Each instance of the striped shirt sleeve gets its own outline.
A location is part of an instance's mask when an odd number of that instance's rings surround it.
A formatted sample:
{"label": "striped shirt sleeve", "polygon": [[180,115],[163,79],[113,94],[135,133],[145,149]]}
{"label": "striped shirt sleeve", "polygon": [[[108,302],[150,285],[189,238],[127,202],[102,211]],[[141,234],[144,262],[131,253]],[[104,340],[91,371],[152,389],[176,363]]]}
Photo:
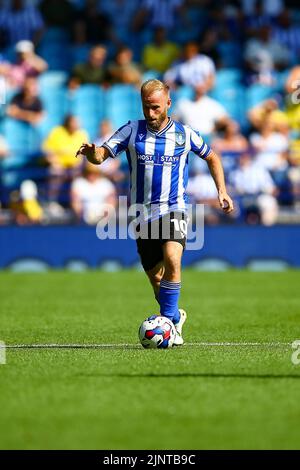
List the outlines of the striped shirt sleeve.
{"label": "striped shirt sleeve", "polygon": [[110,152],[110,156],[114,158],[124,151],[126,151],[128,147],[129,142],[132,131],[132,127],[130,121],[128,123],[117,130],[102,146],[106,148]]}
{"label": "striped shirt sleeve", "polygon": [[191,129],[190,138],[191,151],[192,151],[197,155],[204,159],[208,156],[211,151],[211,149],[209,145],[205,143],[199,132],[193,129]]}

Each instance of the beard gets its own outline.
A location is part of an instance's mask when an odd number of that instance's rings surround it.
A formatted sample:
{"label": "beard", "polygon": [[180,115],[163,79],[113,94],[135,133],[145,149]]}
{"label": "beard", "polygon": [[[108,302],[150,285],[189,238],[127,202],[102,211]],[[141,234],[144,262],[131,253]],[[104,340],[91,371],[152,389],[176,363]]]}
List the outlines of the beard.
{"label": "beard", "polygon": [[167,117],[167,111],[163,113],[154,120],[153,121],[147,120],[147,122],[150,128],[156,131],[158,131],[161,125]]}

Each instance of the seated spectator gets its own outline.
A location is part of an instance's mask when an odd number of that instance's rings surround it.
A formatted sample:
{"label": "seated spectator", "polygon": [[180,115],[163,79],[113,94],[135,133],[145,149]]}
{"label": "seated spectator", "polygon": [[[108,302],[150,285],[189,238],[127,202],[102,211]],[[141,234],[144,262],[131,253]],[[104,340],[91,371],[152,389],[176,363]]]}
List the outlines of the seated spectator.
{"label": "seated spectator", "polygon": [[35,77],[47,70],[48,66],[47,62],[39,56],[35,54],[34,50],[34,46],[32,42],[27,40],[22,40],[17,43],[15,48],[17,55],[17,60],[15,64],[5,63],[0,63],[0,75],[6,76],[5,77],[9,86],[13,88],[18,87],[22,87],[26,78],[29,77]]}
{"label": "seated spectator", "polygon": [[297,132],[300,131],[300,66],[298,65],[291,69],[286,81],[285,86],[285,91],[287,92],[286,107],[286,112],[291,129]]}
{"label": "seated spectator", "polygon": [[[201,53],[207,57],[213,60],[214,64],[220,64],[220,55],[218,50],[218,46],[220,42],[220,38],[217,30],[209,27],[202,31],[199,37],[199,41]],[[224,40],[224,34],[222,34],[222,44]]]}
{"label": "seated spectator", "polygon": [[146,70],[152,70],[157,72],[163,74],[179,56],[179,50],[178,46],[174,42],[167,41],[166,34],[166,29],[159,27],[154,30],[154,35],[153,42],[146,45],[143,50],[142,57],[142,64]]}
{"label": "seated spectator", "polygon": [[83,176],[75,179],[72,184],[71,189],[71,206],[77,218],[88,224],[97,224],[102,217],[109,215],[110,208],[116,207],[117,201],[115,188],[111,181],[109,180],[103,175],[98,166],[88,163],[87,163],[84,169]]}
{"label": "seated spectator", "polygon": [[35,182],[31,180],[24,180],[21,184],[19,191],[14,191],[10,196],[10,207],[12,211],[15,221],[18,225],[22,225],[37,224],[41,222],[43,217],[43,211],[41,206],[38,200],[38,194],[37,187]]}
{"label": "seated spectator", "polygon": [[265,6],[266,2],[262,0],[257,0],[253,2],[252,10],[247,12],[246,11],[245,19],[244,24],[245,22],[245,27],[246,33],[248,37],[255,35],[256,31],[262,26],[269,25],[271,27],[275,19],[270,13],[265,11]]}
{"label": "seated spectator", "polygon": [[191,203],[195,203],[204,204],[204,215],[205,223],[212,225],[216,224],[221,221],[222,217],[222,211],[219,204],[218,199],[218,194],[213,180],[210,175],[202,171],[198,170],[196,174],[189,178],[187,189],[187,193],[189,197]]}
{"label": "seated spectator", "polygon": [[225,173],[227,173],[235,168],[240,155],[248,150],[248,141],[240,132],[239,124],[235,121],[228,119],[223,125],[217,126],[217,137],[212,140],[211,144],[212,148],[222,157],[222,161]]}
{"label": "seated spectator", "polygon": [[242,219],[251,224],[263,223],[265,225],[271,225],[275,223],[278,215],[278,204],[276,198],[276,188],[270,174],[264,167],[257,164],[247,152],[240,157],[239,167],[230,174],[230,182],[232,186],[232,190],[239,207]]}
{"label": "seated spectator", "polygon": [[276,20],[277,25],[274,29],[273,33],[273,37],[276,41],[284,46],[289,50],[292,55],[292,58],[297,60],[299,56],[300,52],[300,29],[299,25],[293,25],[291,19],[291,14],[289,10],[285,7],[280,13]]}
{"label": "seated spectator", "polygon": [[53,128],[50,133],[46,138],[43,144],[43,149],[47,154],[48,160],[53,167],[63,169],[73,168],[80,165],[80,160],[74,157],[78,148],[82,143],[88,141],[88,136],[85,130],[81,129],[78,119],[75,116],[69,115],[65,119],[63,125]]}
{"label": "seated spectator", "polygon": [[257,164],[270,171],[286,170],[287,166],[287,154],[289,146],[289,142],[287,137],[281,133],[274,130],[274,124],[270,119],[266,119],[262,126],[260,133],[254,133],[250,135],[250,142],[256,154],[255,160]]}
{"label": "seated spectator", "polygon": [[[83,3],[82,8],[78,11],[74,30],[75,36],[74,38],[76,43],[81,42],[81,37],[83,37],[85,43],[97,44],[111,42],[117,44],[117,40],[114,32],[119,30],[112,28],[112,21],[110,17],[102,8],[106,5],[101,5],[98,0],[88,0]],[[123,9],[122,11],[122,15],[118,14],[119,18],[123,16]],[[110,0],[109,5],[112,1]]]}
{"label": "seated spectator", "polygon": [[[107,158],[101,165],[101,173],[115,183],[122,181],[126,175],[120,170],[121,162],[121,158]],[[100,123],[99,130],[99,134],[97,138],[94,143],[98,148],[111,137],[113,133],[111,122],[108,120],[104,120]]]}
{"label": "seated spectator", "polygon": [[24,84],[22,89],[19,93],[14,96],[7,108],[6,112],[9,117],[28,123],[32,125],[36,125],[42,120],[44,116],[42,103],[38,95],[38,89],[37,82],[36,78],[30,77],[25,79]]}
{"label": "seated spectator", "polygon": [[241,4],[243,12],[247,15],[255,14],[257,11],[258,4],[261,4],[261,11],[266,15],[270,17],[277,17],[280,13],[284,7],[284,0],[241,0]]}
{"label": "seated spectator", "polygon": [[41,15],[38,9],[34,6],[25,4],[24,0],[11,0],[10,4],[9,4],[0,10],[0,29],[4,38],[4,46],[10,46],[15,44],[21,40],[29,40],[37,44],[40,40],[42,36],[44,28],[44,23]]}
{"label": "seated spectator", "polygon": [[9,155],[9,151],[7,143],[3,135],[0,134],[0,161]]}
{"label": "seated spectator", "polygon": [[168,30],[172,30],[174,27],[178,18],[181,18],[184,12],[184,0],[170,0],[166,1],[156,0],[142,0],[139,11],[138,10],[133,22],[134,29],[137,31],[141,30],[146,25],[152,27],[150,28],[162,27]]}
{"label": "seated spectator", "polygon": [[118,84],[116,83],[129,84],[139,87],[142,81],[142,76],[141,71],[139,66],[132,61],[133,54],[131,50],[127,47],[122,47],[116,54],[114,62],[108,65],[107,76],[110,84]]}
{"label": "seated spectator", "polygon": [[86,63],[77,64],[72,71],[71,76],[69,83],[69,88],[74,89],[81,85],[86,84],[92,84],[101,85],[105,81],[106,75],[106,69],[104,65],[107,53],[105,46],[97,45],[91,49],[88,60]]}
{"label": "seated spectator", "polygon": [[65,30],[68,30],[73,22],[75,15],[75,9],[71,2],[67,0],[42,0],[39,5],[39,9],[43,17],[45,22],[48,27],[52,27],[61,28]]}
{"label": "seated spectator", "polygon": [[88,141],[88,135],[80,126],[78,119],[75,116],[69,115],[65,118],[63,125],[55,127],[46,138],[43,144],[43,149],[46,155],[46,159],[50,166],[50,176],[49,199],[52,201],[57,201],[59,197],[61,188],[65,181],[68,181],[79,174],[80,170],[81,160],[75,158],[76,151],[82,143]]}
{"label": "seated spectator", "polygon": [[248,118],[251,124],[255,130],[261,131],[263,125],[266,120],[272,122],[277,126],[282,128],[288,126],[288,119],[287,114],[279,109],[278,103],[276,99],[271,98],[262,102],[250,109],[248,113]]}
{"label": "seated spectator", "polygon": [[170,87],[174,87],[178,85],[186,85],[196,87],[202,86],[203,93],[206,93],[213,87],[215,78],[215,67],[213,61],[207,56],[203,54],[199,54],[199,49],[197,43],[193,42],[189,42],[185,45],[182,60],[172,66],[164,75],[164,81],[169,84]]}
{"label": "seated spectator", "polygon": [[205,88],[200,85],[195,88],[195,96],[193,100],[184,98],[178,101],[175,108],[174,113],[177,119],[188,125],[199,132],[204,136],[209,136],[214,131],[216,126],[224,124],[228,120],[228,115],[224,107],[217,101],[205,94]]}
{"label": "seated spectator", "polygon": [[264,25],[257,30],[256,37],[252,38],[246,42],[244,56],[246,68],[246,79],[248,84],[257,83],[269,86],[275,84],[274,70],[282,70],[290,64],[291,58],[289,50],[284,46],[271,37],[271,29],[268,25]]}

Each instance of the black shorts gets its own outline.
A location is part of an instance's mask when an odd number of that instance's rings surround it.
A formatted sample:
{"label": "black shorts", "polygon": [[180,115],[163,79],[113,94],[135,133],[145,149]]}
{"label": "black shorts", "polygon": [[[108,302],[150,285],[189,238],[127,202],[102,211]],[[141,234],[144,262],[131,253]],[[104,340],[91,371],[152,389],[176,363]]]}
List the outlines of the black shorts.
{"label": "black shorts", "polygon": [[136,240],[137,246],[137,250],[139,254],[143,268],[146,271],[153,269],[157,264],[163,261],[163,244],[168,241],[176,241],[182,245],[185,249],[187,230],[187,217],[185,213],[181,212],[172,212],[162,217],[157,220],[150,222],[141,228],[138,224],[137,229],[140,233]]}

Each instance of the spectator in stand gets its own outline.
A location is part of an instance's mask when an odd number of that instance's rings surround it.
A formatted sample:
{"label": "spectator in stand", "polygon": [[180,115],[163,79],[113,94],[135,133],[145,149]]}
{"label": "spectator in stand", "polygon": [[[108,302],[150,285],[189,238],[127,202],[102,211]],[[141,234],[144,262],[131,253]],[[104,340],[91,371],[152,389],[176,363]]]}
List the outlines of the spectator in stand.
{"label": "spectator in stand", "polygon": [[195,95],[193,100],[184,98],[179,100],[176,105],[174,113],[177,119],[188,125],[199,132],[204,136],[209,136],[215,129],[217,125],[219,126],[225,123],[228,119],[228,115],[224,107],[217,101],[206,95],[206,87],[199,86],[195,87]]}
{"label": "spectator in stand", "polygon": [[38,224],[42,221],[43,215],[43,210],[38,200],[38,190],[35,182],[31,180],[24,180],[21,184],[19,191],[13,191],[10,196],[10,207],[13,213],[15,221],[18,225],[25,225]]}
{"label": "spectator in stand", "polygon": [[[115,183],[119,183],[120,181],[124,180],[125,174],[120,170],[121,162],[121,158],[107,158],[101,165],[101,171],[103,174],[105,176]],[[108,120],[104,120],[100,123],[99,130],[99,135],[95,142],[96,147],[99,147],[111,137],[113,133],[111,122]]]}
{"label": "spectator in stand", "polygon": [[145,46],[143,50],[142,57],[142,63],[145,69],[155,71],[159,73],[159,74],[163,74],[179,56],[179,50],[178,46],[174,43],[167,40],[166,31],[163,27],[157,27],[154,31],[154,35],[153,42]]}
{"label": "spectator in stand", "polygon": [[256,0],[253,5],[253,9],[246,13],[245,18],[244,24],[245,22],[246,33],[248,37],[255,35],[256,31],[261,27],[265,25],[273,26],[272,25],[274,21],[274,16],[269,13],[270,12],[265,11],[265,1],[261,0]]}
{"label": "spectator in stand", "polygon": [[43,107],[42,103],[38,95],[38,87],[36,78],[32,77],[25,78],[24,84],[22,89],[19,93],[14,96],[7,108],[6,112],[8,116],[14,119],[26,122],[32,125],[36,125],[40,123],[44,116]]}
{"label": "spectator in stand", "polygon": [[292,24],[290,11],[286,7],[280,14],[276,19],[277,25],[274,29],[273,33],[273,37],[276,41],[284,46],[292,53],[292,57],[294,60],[298,60],[300,52],[300,26]]}
{"label": "spectator in stand", "polygon": [[189,178],[187,189],[187,193],[191,202],[194,203],[204,204],[204,215],[205,223],[212,225],[214,225],[220,222],[222,218],[222,212],[218,203],[218,196],[216,188],[212,179],[210,175],[198,169],[195,175]]}
{"label": "spectator in stand", "polygon": [[286,128],[288,125],[288,118],[287,114],[279,109],[279,105],[277,99],[271,98],[260,103],[254,107],[249,110],[248,114],[248,118],[253,128],[254,129],[260,132],[265,121],[269,120],[274,123],[277,127],[282,128]]}
{"label": "spectator in stand", "polygon": [[203,90],[203,93],[206,93],[213,87],[215,78],[215,67],[213,61],[207,56],[203,54],[199,54],[199,48],[197,42],[189,42],[185,45],[182,60],[172,66],[164,75],[164,81],[168,83],[171,87],[175,87],[177,85],[187,85],[195,87],[201,86]]}
{"label": "spectator in stand", "polygon": [[50,201],[56,201],[58,200],[61,188],[65,181],[68,181],[76,176],[80,173],[80,165],[81,163],[79,159],[74,158],[78,147],[84,142],[87,142],[89,138],[85,130],[81,129],[78,119],[75,116],[69,115],[65,119],[63,125],[55,127],[46,138],[43,144],[43,149],[45,153],[47,162],[49,163],[50,167],[49,197]]}
{"label": "spectator in stand", "polygon": [[44,29],[44,23],[41,15],[38,9],[32,5],[26,5],[23,0],[11,0],[10,4],[0,10],[0,30],[4,39],[4,46],[10,46],[15,44],[21,40],[29,40],[34,42],[34,44],[38,44],[42,36]]}
{"label": "spectator in stand", "polygon": [[248,149],[249,145],[247,139],[242,135],[240,131],[239,124],[233,120],[229,119],[217,127],[217,136],[212,140],[211,145],[214,151],[222,157],[222,161],[224,169],[226,176],[231,171],[236,168],[238,160],[241,154],[245,153]]}
{"label": "spectator in stand", "polygon": [[288,165],[287,160],[287,154],[289,146],[289,142],[287,136],[275,131],[274,124],[271,119],[266,119],[263,124],[260,133],[254,133],[250,135],[250,142],[256,154],[255,160],[257,164],[270,171],[279,171],[286,170]]}
{"label": "spectator in stand", "polygon": [[184,0],[142,0],[140,9],[138,11],[134,19],[133,24],[135,30],[140,31],[146,25],[152,28],[162,27],[168,30],[172,30],[179,18],[183,17],[184,11]]}
{"label": "spectator in stand", "polygon": [[286,112],[291,129],[296,132],[300,131],[300,64],[291,69],[286,81],[285,86],[285,90],[287,94],[286,101]]}
{"label": "spectator in stand", "polygon": [[219,34],[221,33],[216,30],[207,27],[204,31],[202,31],[199,37],[199,42],[200,46],[199,48],[204,56],[208,57],[213,60],[214,64],[220,64],[220,54],[218,50],[218,47],[220,39]]}
{"label": "spectator in stand", "polygon": [[52,27],[61,28],[65,30],[69,30],[74,20],[76,12],[74,7],[70,1],[66,0],[42,0],[39,5],[39,9],[43,17],[47,27]]}
{"label": "spectator in stand", "polygon": [[274,70],[284,70],[291,62],[291,56],[290,51],[271,36],[272,31],[269,25],[264,25],[258,29],[255,37],[247,41],[245,45],[244,57],[246,69],[246,79],[249,84],[254,83],[258,83],[271,86],[275,83]]}
{"label": "spectator in stand", "polygon": [[76,178],[73,182],[71,188],[71,206],[78,220],[83,220],[85,223],[93,225],[98,223],[104,216],[109,216],[110,210],[116,207],[117,201],[115,188],[112,182],[104,176],[98,167],[92,164],[87,163],[84,169],[83,176]]}
{"label": "spectator in stand", "polygon": [[107,73],[108,81],[112,85],[117,83],[134,85],[140,87],[142,80],[142,76],[141,71],[139,66],[132,61],[133,54],[130,48],[123,46],[116,54],[114,61],[108,65]]}
{"label": "spectator in stand", "polygon": [[101,45],[97,45],[90,50],[88,61],[86,63],[78,64],[75,66],[71,74],[71,77],[69,81],[69,89],[75,89],[79,86],[85,84],[91,84],[102,85],[106,78],[106,69],[104,65],[107,54],[107,51],[105,47]]}
{"label": "spectator in stand", "polygon": [[6,78],[8,86],[12,88],[18,88],[23,86],[24,82],[27,77],[35,77],[47,70],[48,66],[47,62],[39,56],[35,54],[34,49],[34,44],[30,41],[26,40],[22,40],[17,43],[15,49],[17,56],[17,60],[15,64],[5,63],[0,63],[0,75],[2,75]]}
{"label": "spectator in stand", "polygon": [[257,4],[262,4],[262,12],[263,14],[274,18],[278,16],[283,9],[284,7],[284,0],[258,0],[260,1],[254,0],[242,0],[241,2],[243,11],[247,16],[256,14],[257,8]]}
{"label": "spectator in stand", "polygon": [[262,166],[258,165],[252,158],[250,154],[246,153],[240,157],[239,168],[233,171],[230,175],[230,182],[232,186],[232,190],[239,207],[242,219],[251,224],[263,223],[265,225],[273,225],[276,221],[278,213],[278,204],[276,198],[276,188],[269,172]]}
{"label": "spectator in stand", "polygon": [[95,3],[97,6],[97,12],[107,19],[106,26],[103,31],[107,31],[107,24],[110,25],[109,37],[105,40],[111,39],[119,48],[125,40],[126,43],[132,23],[133,18],[135,15],[137,10],[140,6],[140,0],[111,0],[107,1],[101,0],[90,0],[90,3]]}
{"label": "spectator in stand", "polygon": [[[78,11],[75,23],[75,42],[80,44],[82,35],[84,38],[83,42],[93,44],[107,43],[108,41],[112,41],[113,43],[118,44],[114,28],[112,28],[112,18],[103,10],[99,0],[87,0],[82,6],[83,8]],[[122,17],[123,15],[123,10],[121,16],[119,11],[117,16]]]}

